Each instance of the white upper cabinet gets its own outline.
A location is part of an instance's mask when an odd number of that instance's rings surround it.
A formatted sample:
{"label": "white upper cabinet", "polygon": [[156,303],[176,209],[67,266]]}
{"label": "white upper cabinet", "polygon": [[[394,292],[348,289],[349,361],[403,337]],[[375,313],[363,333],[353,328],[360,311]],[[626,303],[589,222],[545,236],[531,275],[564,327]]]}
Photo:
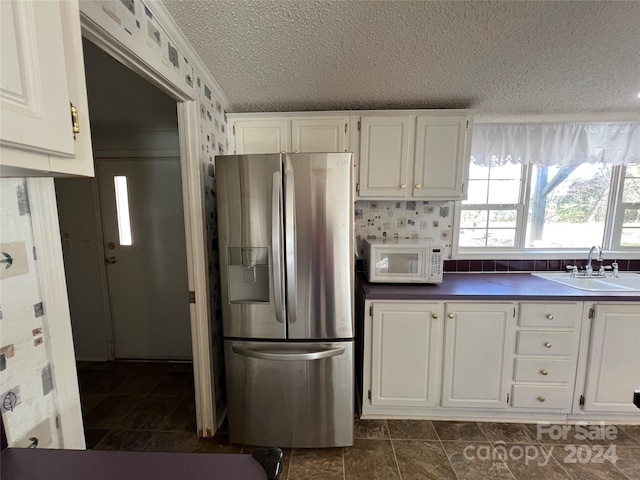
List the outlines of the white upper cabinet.
{"label": "white upper cabinet", "polygon": [[263,120],[236,120],[233,124],[233,131],[235,138],[235,154],[241,154],[270,153],[278,153],[290,150],[289,121],[281,119],[267,119]]}
{"label": "white upper cabinet", "polygon": [[347,134],[349,117],[317,117],[293,118],[289,117],[249,118],[240,114],[228,116],[231,120],[235,137],[235,154],[294,152],[304,153],[321,152],[343,152],[348,151],[348,139]]}
{"label": "white upper cabinet", "polygon": [[405,198],[445,200],[461,199],[465,197],[465,184],[468,174],[472,116],[466,112],[458,114],[426,113],[415,116],[407,116],[361,117],[360,170],[359,193],[360,198],[372,198],[385,199]]}
{"label": "white upper cabinet", "polygon": [[414,170],[413,177],[414,182],[412,190],[413,197],[429,199],[453,199],[462,198],[464,193],[464,183],[468,174],[469,156],[466,152],[466,134],[470,122],[465,115],[440,117],[417,117],[417,125]]}
{"label": "white upper cabinet", "polygon": [[291,147],[293,152],[309,153],[314,152],[347,152],[347,143],[348,117],[332,118],[317,118],[292,120],[291,125],[292,136]]}
{"label": "white upper cabinet", "polygon": [[409,165],[413,158],[413,150],[415,130],[415,117],[407,116],[378,116],[373,117],[362,117],[361,122],[360,153],[360,174],[359,197],[384,198],[405,198],[408,191],[407,185],[409,172]]}
{"label": "white upper cabinet", "polygon": [[[1,117],[0,140],[0,175],[5,176],[19,176],[94,175],[81,39],[78,3],[74,1],[31,2],[7,0],[0,2],[0,17],[2,32],[2,67],[0,71],[0,101]],[[79,131],[74,132],[74,123]]]}

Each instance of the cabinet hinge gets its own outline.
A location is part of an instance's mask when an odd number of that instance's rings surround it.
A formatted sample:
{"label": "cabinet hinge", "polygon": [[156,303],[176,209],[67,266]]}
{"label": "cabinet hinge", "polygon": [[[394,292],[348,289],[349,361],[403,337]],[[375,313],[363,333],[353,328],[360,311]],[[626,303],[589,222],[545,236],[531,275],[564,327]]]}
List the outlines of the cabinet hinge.
{"label": "cabinet hinge", "polygon": [[77,107],[70,103],[70,107],[72,124],[72,130],[74,138],[75,139],[76,139],[76,135],[80,133],[79,125],[78,112]]}
{"label": "cabinet hinge", "polygon": [[373,308],[372,304],[369,308],[369,316],[372,316],[373,312]]}
{"label": "cabinet hinge", "polygon": [[189,291],[189,303],[194,304],[195,304],[195,291]]}
{"label": "cabinet hinge", "polygon": [[348,124],[346,122],[344,128],[345,133],[347,133],[348,128]]}
{"label": "cabinet hinge", "polygon": [[235,137],[236,132],[235,125],[233,125],[232,129],[232,133]]}
{"label": "cabinet hinge", "polygon": [[361,123],[359,120],[357,123],[357,128],[359,132],[361,129]]}
{"label": "cabinet hinge", "polygon": [[591,319],[594,317],[594,309],[592,308],[589,309],[588,318]]}
{"label": "cabinet hinge", "polygon": [[466,129],[468,132],[469,128],[469,120],[467,120],[466,123]]}
{"label": "cabinet hinge", "polygon": [[372,398],[371,390],[368,390],[368,399],[371,400]]}
{"label": "cabinet hinge", "polygon": [[356,192],[359,193],[360,191],[360,184],[358,183],[356,183]]}
{"label": "cabinet hinge", "polygon": [[580,406],[584,406],[585,404],[585,399],[584,395],[581,395],[579,400],[579,404]]}
{"label": "cabinet hinge", "polygon": [[509,404],[510,396],[509,392],[508,394],[507,392],[506,403]]}
{"label": "cabinet hinge", "polygon": [[517,317],[516,316],[516,308],[514,305],[513,312],[513,318]]}
{"label": "cabinet hinge", "polygon": [[465,185],[466,184],[462,183],[461,188],[461,192],[464,196],[465,190]]}

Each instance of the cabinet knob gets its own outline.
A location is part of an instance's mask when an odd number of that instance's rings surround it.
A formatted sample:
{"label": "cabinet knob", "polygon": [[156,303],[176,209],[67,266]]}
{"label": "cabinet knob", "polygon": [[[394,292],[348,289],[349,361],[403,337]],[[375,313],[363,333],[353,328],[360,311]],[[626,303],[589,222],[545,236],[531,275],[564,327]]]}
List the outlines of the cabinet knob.
{"label": "cabinet knob", "polygon": [[548,342],[547,342],[543,345],[547,348],[551,348],[552,346],[552,344]]}
{"label": "cabinet knob", "polygon": [[538,401],[542,403],[546,401],[546,398],[543,396],[539,396],[538,399]]}
{"label": "cabinet knob", "polygon": [[404,184],[401,184],[401,188],[404,189],[406,189],[406,184],[402,183]]}
{"label": "cabinet knob", "polygon": [[300,152],[298,150],[294,150],[293,153],[297,153],[296,154]]}
{"label": "cabinet knob", "polygon": [[434,313],[433,312],[432,317],[433,319],[437,319],[438,318],[438,314]]}
{"label": "cabinet knob", "polygon": [[543,369],[543,370],[540,371],[540,374],[544,376],[547,376],[548,375],[548,371]]}
{"label": "cabinet knob", "polygon": [[421,189],[422,187],[423,186],[419,183],[417,184],[415,184],[415,188],[417,189]]}
{"label": "cabinet knob", "polygon": [[449,318],[453,319],[455,316],[455,314],[453,313],[449,313],[448,316]]}
{"label": "cabinet knob", "polygon": [[555,317],[551,314],[547,314],[546,318],[549,320],[553,320],[554,318]]}

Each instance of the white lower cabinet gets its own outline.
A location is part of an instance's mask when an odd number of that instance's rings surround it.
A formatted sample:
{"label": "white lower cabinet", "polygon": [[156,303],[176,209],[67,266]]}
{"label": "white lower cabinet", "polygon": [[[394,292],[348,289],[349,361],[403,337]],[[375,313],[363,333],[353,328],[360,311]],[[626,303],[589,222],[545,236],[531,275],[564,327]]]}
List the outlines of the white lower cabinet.
{"label": "white lower cabinet", "polygon": [[365,418],[407,418],[416,417],[452,419],[475,418],[521,418],[530,422],[543,417],[563,421],[610,419],[636,419],[640,411],[632,403],[634,390],[640,389],[640,309],[638,304],[592,304],[580,302],[482,302],[394,301],[364,301],[363,414]]}
{"label": "white lower cabinet", "polygon": [[516,354],[511,401],[511,406],[517,409],[532,409],[569,413],[572,406],[576,372],[582,310],[582,302],[551,303],[539,302],[521,302],[520,306],[516,347]]}
{"label": "white lower cabinet", "polygon": [[513,335],[515,324],[517,305],[510,303],[447,303],[445,319],[444,359],[442,407],[486,408],[503,409],[508,407],[507,395],[513,366]]}
{"label": "white lower cabinet", "polygon": [[583,407],[584,412],[611,412],[640,414],[640,410],[632,403],[634,390],[640,389],[640,309],[638,305],[596,304],[594,308],[594,312],[591,328]]}
{"label": "white lower cabinet", "polygon": [[436,405],[440,376],[438,376],[440,363],[443,307],[440,303],[406,302],[404,303],[376,303],[373,308],[371,327],[371,377],[370,400],[372,406],[402,406],[425,407]]}

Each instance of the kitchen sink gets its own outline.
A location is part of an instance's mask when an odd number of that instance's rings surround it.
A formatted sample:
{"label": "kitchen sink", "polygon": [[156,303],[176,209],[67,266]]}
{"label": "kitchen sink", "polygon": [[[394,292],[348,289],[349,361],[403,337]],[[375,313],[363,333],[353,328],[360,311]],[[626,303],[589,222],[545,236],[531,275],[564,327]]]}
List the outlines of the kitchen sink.
{"label": "kitchen sink", "polygon": [[571,278],[570,273],[556,272],[545,272],[543,273],[532,273],[532,275],[548,280],[582,290],[593,291],[618,291],[623,292],[640,291],[640,274],[629,272],[621,272],[618,277],[611,277],[609,272],[608,276],[587,276],[581,275]]}

